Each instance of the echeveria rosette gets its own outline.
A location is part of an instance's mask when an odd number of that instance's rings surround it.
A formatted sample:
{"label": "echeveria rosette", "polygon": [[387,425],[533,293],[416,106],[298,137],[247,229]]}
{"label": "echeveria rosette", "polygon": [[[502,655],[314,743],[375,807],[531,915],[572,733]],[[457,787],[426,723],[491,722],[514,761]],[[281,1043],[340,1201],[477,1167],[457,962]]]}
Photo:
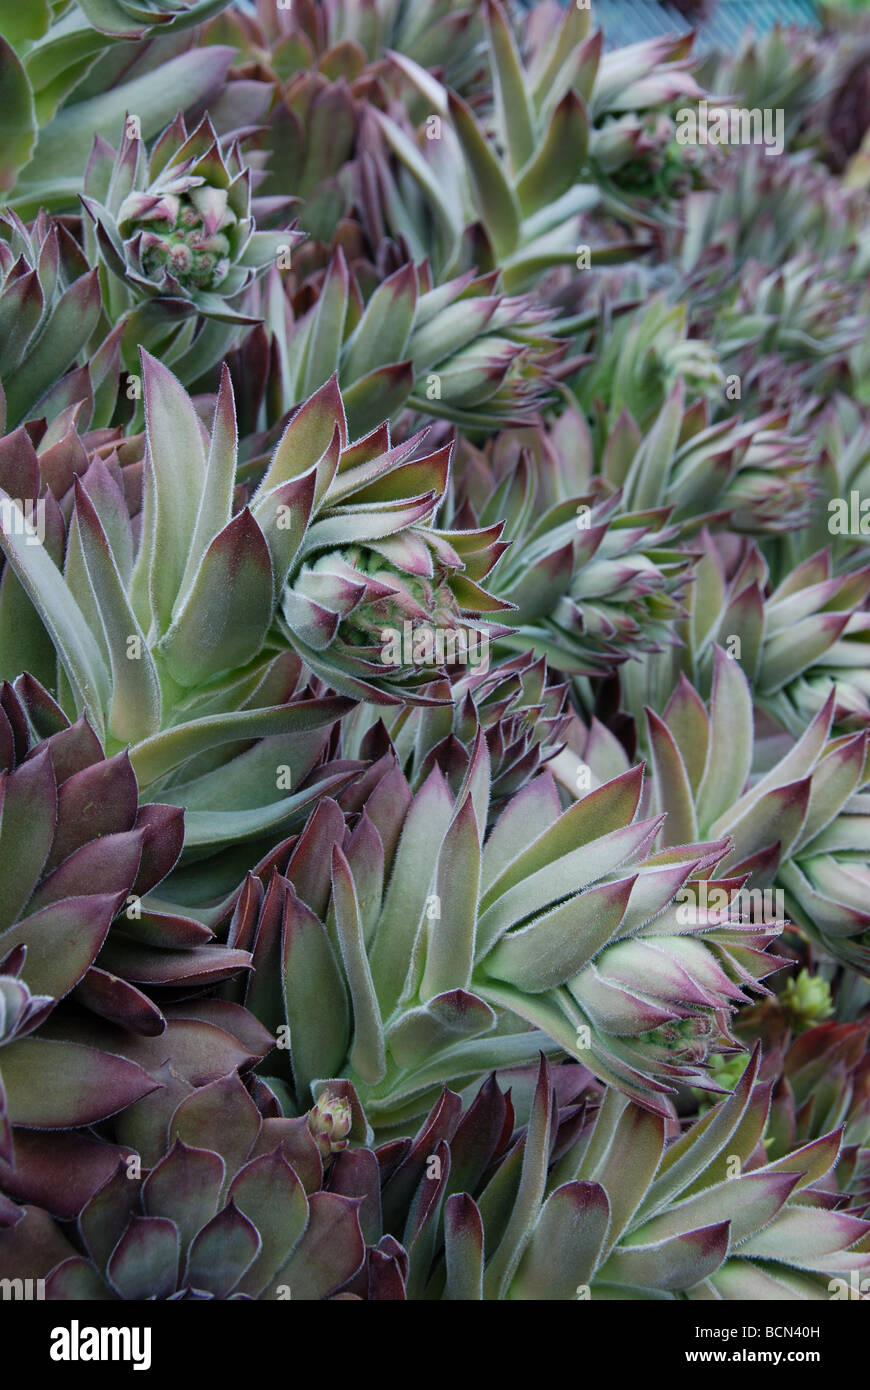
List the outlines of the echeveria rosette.
{"label": "echeveria rosette", "polygon": [[[43,1176],[48,1198],[6,1213],[6,1229],[0,1232],[0,1265],[3,1275],[27,1269],[45,1280],[46,1300],[121,1300],[288,1299],[308,1302],[336,1296],[366,1264],[370,1254],[361,1228],[359,1203],[341,1191],[326,1190],[322,1154],[305,1118],[283,1119],[274,1100],[262,1087],[252,1095],[235,1071],[200,1085],[176,1091],[162,1115],[162,1131],[151,1132],[149,1151],[140,1155],[144,1171],[133,1177],[125,1153],[111,1143],[98,1144],[106,1170],[99,1186],[78,1213],[78,1222],[61,1227],[48,1216],[60,1177],[59,1166]],[[378,1167],[370,1151],[360,1150],[357,1164]],[[361,1121],[354,1117],[353,1138],[359,1142]]]}
{"label": "echeveria rosette", "polygon": [[572,395],[563,390],[560,407],[539,426],[502,432],[485,448],[486,463],[467,445],[468,490],[478,506],[482,502],[487,467],[499,483],[524,466],[522,453],[527,450],[540,506],[550,506],[599,486],[605,496],[620,491],[622,510],[629,512],[668,507],[668,520],[678,524],[681,538],[691,541],[702,527],[775,535],[786,534],[808,521],[814,492],[803,442],[788,434],[785,419],[772,413],[747,421],[740,417],[715,419],[708,400],[688,402],[685,381],[681,376],[644,431],[625,406],[611,427],[602,411],[592,426]]}
{"label": "echeveria rosette", "polygon": [[[647,1112],[609,1088],[594,1121],[577,1126],[576,1108],[559,1109],[552,1085],[555,1075],[543,1059],[529,1123],[519,1142],[483,1174],[484,1163],[452,1116],[453,1131],[440,1141],[442,1177],[436,1199],[426,1205],[429,1226],[443,1230],[444,1254],[431,1262],[435,1234],[418,1233],[410,1269],[422,1297],[455,1300],[635,1301],[640,1300],[827,1300],[835,1279],[844,1283],[870,1269],[869,1223],[850,1213],[831,1209],[825,1185],[840,1153],[841,1133],[837,1129],[770,1162],[762,1142],[770,1105],[770,1086],[758,1081],[759,1056],[756,1051],[732,1095],[673,1139],[665,1116]],[[494,1086],[484,1089],[476,1103],[481,1134],[499,1135],[495,1124],[506,1101]],[[491,1140],[484,1159],[498,1152]]]}
{"label": "echeveria rosette", "polygon": [[534,651],[556,671],[578,675],[600,675],[638,653],[658,651],[675,641],[675,628],[685,611],[680,600],[691,579],[692,554],[679,546],[680,527],[669,523],[669,508],[623,509],[621,493],[609,491],[594,480],[590,487],[571,492],[572,478],[565,487],[555,486],[556,500],[550,500],[546,491],[553,486],[556,471],[546,472],[540,480],[531,455],[521,455],[516,462],[504,461],[495,469],[481,458],[465,473],[457,495],[457,519],[485,526],[503,518],[503,539],[510,547],[493,576],[490,587],[498,597],[516,606],[506,619],[515,631],[500,637],[496,651]]}
{"label": "echeveria rosette", "polygon": [[246,60],[262,65],[284,82],[311,72],[339,73],[352,87],[367,96],[383,77],[383,56],[386,49],[409,55],[428,68],[443,69],[451,85],[461,90],[467,82],[480,86],[483,30],[477,9],[465,0],[436,0],[425,17],[395,0],[339,0],[326,8],[312,0],[298,0],[287,8],[260,6],[255,15],[236,9],[207,24],[202,32],[211,41],[234,43]]}
{"label": "echeveria rosette", "polygon": [[[445,662],[438,659],[440,639],[448,666],[450,655],[484,647],[489,642],[487,612],[512,615],[512,605],[490,595],[468,576],[473,568],[482,579],[505,548],[498,542],[499,528],[453,535],[411,525],[401,535],[372,540],[368,546],[352,543],[359,530],[351,516],[347,523],[347,544],[302,566],[283,593],[281,614],[290,641],[317,675],[346,695],[395,706],[415,697],[427,702],[451,697],[431,694],[432,683],[445,678]],[[422,499],[428,514],[437,503],[438,491]],[[336,517],[335,538],[341,541],[341,521]]]}
{"label": "echeveria rosette", "polygon": [[[528,23],[526,54],[503,5],[488,0],[485,13],[494,109],[477,114],[468,103],[403,54],[391,54],[391,60],[444,123],[438,139],[421,139],[395,103],[388,114],[372,112],[383,146],[377,157],[389,175],[391,197],[385,200],[386,223],[393,236],[408,232],[430,257],[439,280],[475,265],[484,271],[498,266],[510,292],[527,288],[553,267],[577,265],[578,246],[590,243],[590,215],[601,206],[628,227],[649,221],[655,205],[643,198],[636,204],[618,188],[616,167],[638,160],[643,144],[635,127],[611,136],[603,119],[668,107],[678,97],[704,95],[689,71],[688,41],[668,38],[603,55],[603,35],[589,36],[590,14],[575,7],[550,7]],[[623,230],[618,242],[592,247],[592,264],[623,260],[649,248],[649,243],[628,241]],[[395,178],[389,167],[389,152],[399,162]]]}
{"label": "echeveria rosette", "polygon": [[352,436],[359,436],[404,410],[448,420],[478,434],[534,420],[539,409],[551,399],[554,380],[571,365],[565,359],[567,343],[552,333],[554,314],[529,295],[505,295],[497,271],[478,276],[473,270],[440,283],[434,281],[429,263],[404,259],[390,274],[366,265],[354,271],[339,243],[324,266],[305,274],[272,269],[266,276],[255,300],[265,325],[244,341],[230,364],[235,383],[249,404],[246,415],[251,430],[273,425],[335,373],[341,386]]}
{"label": "echeveria rosette", "polygon": [[782,1158],[793,1143],[808,1144],[836,1126],[842,1126],[843,1144],[840,1160],[824,1184],[830,1191],[845,1194],[850,1212],[865,1217],[870,1209],[870,1060],[867,1019],[844,1024],[833,1020],[810,1028],[785,1046],[771,1049],[764,1062],[765,1075],[775,1079],[768,1135],[768,1151],[771,1158]]}
{"label": "echeveria rosette", "polygon": [[[160,351],[186,380],[203,374],[234,344],[239,328],[258,321],[245,309],[244,292],[254,279],[300,239],[295,231],[258,231],[252,210],[252,170],[243,160],[238,142],[220,139],[206,115],[189,135],[181,112],[148,149],[140,135],[125,132],[117,153],[98,135],[85,176],[82,202],[86,211],[87,250],[93,263],[100,265],[106,314],[115,322],[125,318],[125,346],[128,370],[136,371],[135,350],[141,343]],[[205,331],[199,320],[226,326]]]}
{"label": "echeveria rosette", "polygon": [[[707,1083],[704,1062],[712,1050],[737,1046],[729,1031],[729,1014],[748,988],[782,964],[764,949],[783,924],[749,922],[712,909],[685,925],[673,901],[678,890],[715,867],[728,850],[728,840],[655,851],[661,818],[634,821],[643,781],[639,767],[563,812],[554,783],[546,772],[511,799],[489,832],[490,776],[486,740],[479,734],[464,782],[455,798],[437,766],[415,796],[397,765],[388,758],[352,832],[332,803],[323,800],[302,835],[248,880],[236,902],[227,940],[233,947],[252,951],[257,973],[248,984],[227,987],[277,1038],[288,1037],[260,1067],[291,1087],[297,1111],[308,1107],[313,1084],[352,1081],[373,1125],[392,1128],[420,1114],[444,1083],[471,1082],[482,1070],[527,1064],[541,1048],[568,1051],[594,1073],[663,1114],[675,1082]],[[282,995],[263,985],[268,979],[284,979]]]}

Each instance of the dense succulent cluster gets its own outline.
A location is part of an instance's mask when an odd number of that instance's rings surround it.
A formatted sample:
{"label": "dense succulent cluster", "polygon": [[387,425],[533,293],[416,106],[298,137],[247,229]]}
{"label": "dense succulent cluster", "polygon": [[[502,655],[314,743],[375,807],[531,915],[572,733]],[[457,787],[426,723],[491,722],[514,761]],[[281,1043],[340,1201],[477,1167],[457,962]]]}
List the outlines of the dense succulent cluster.
{"label": "dense succulent cluster", "polygon": [[[685,32],[614,48],[583,4],[395,0],[72,0],[0,7],[0,331],[0,1285],[36,1280],[48,1301],[797,1301],[866,1296],[870,1275],[870,207],[866,22],[827,12],[818,32],[777,29],[699,58]],[[782,111],[781,148],[686,138],[686,115],[738,126],[743,105]],[[684,2],[679,13],[706,23],[716,6]]]}

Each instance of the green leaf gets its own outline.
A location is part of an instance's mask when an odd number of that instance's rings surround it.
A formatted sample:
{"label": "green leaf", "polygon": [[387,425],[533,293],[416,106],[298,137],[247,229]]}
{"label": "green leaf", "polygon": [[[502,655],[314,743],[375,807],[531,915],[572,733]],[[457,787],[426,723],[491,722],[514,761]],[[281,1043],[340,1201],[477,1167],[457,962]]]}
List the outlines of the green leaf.
{"label": "green leaf", "polygon": [[644,1247],[621,1248],[614,1253],[600,1271],[601,1280],[631,1287],[681,1291],[691,1288],[718,1270],[727,1254],[729,1241],[729,1226],[726,1222],[695,1230],[689,1234]]}
{"label": "green leaf", "polygon": [[444,838],[439,857],[436,884],[439,905],[438,914],[429,921],[426,960],[419,996],[424,1001],[447,991],[467,988],[470,982],[475,950],[475,928],[479,887],[481,850],[473,801],[469,794],[464,800]]}
{"label": "green leaf", "polygon": [[444,1208],[444,1226],[446,1282],[443,1298],[449,1301],[481,1301],[483,1297],[484,1237],[483,1223],[477,1205],[466,1192],[449,1196]]}
{"label": "green leaf", "polygon": [[96,642],[81,611],[70,593],[62,575],[41,544],[28,544],[32,537],[22,535],[10,511],[5,518],[0,512],[0,544],[52,639],[70,683],[78,708],[85,710],[97,735],[102,739],[104,732],[104,712],[110,698],[110,677]]}
{"label": "green leaf", "polygon": [[343,251],[339,246],[330,262],[316,305],[312,311],[301,393],[305,398],[329,380],[338,368],[344,336],[349,292],[349,276]]}
{"label": "green leaf", "polygon": [[504,1298],[538,1218],[545,1189],[550,1150],[553,1115],[553,1099],[548,1065],[542,1055],[530,1120],[523,1143],[523,1161],[518,1191],[505,1231],[496,1251],[488,1261],[484,1281],[485,1297],[491,1300]]}
{"label": "green leaf", "polygon": [[173,680],[185,688],[197,685],[221,672],[241,668],[261,651],[273,615],[273,585],[271,561],[267,542],[247,507],[233,519],[209,546],[184,605],[155,649]]}
{"label": "green leaf", "polygon": [[[578,847],[630,826],[639,802],[643,776],[642,767],[635,767],[584,797],[562,814],[556,822],[541,833],[525,848],[512,861],[493,882],[482,900],[481,905],[484,909],[514,886],[522,885],[529,875],[552,864]],[[610,872],[606,867],[601,873]]]}
{"label": "green leaf", "polygon": [[304,732],[332,723],[349,710],[349,701],[343,697],[327,697],[323,699],[304,700],[292,705],[275,706],[253,710],[232,711],[194,720],[163,731],[142,742],[131,751],[131,761],[140,786],[146,787],[201,753],[232,743],[283,734],[293,731]]}
{"label": "green leaf", "polygon": [[522,211],[526,216],[545,207],[568,191],[576,182],[577,170],[585,161],[589,135],[589,121],[585,106],[580,98],[573,90],[568,90],[554,111],[544,138],[520,174],[516,189]]}
{"label": "green leaf", "polygon": [[202,428],[189,397],[172,373],[142,348],[142,363],[148,448],[141,547],[132,582],[134,587],[146,580],[155,619],[161,633],[168,628],[181,595],[181,584],[186,570],[200,499],[205,483],[206,463]]}
{"label": "green leaf", "polygon": [[603,1187],[594,1182],[573,1182],[557,1189],[548,1197],[508,1292],[508,1298],[527,1300],[574,1300],[579,1287],[591,1283],[606,1238],[610,1219],[608,1196]]}
{"label": "green leaf", "polygon": [[340,969],[326,931],[320,921],[298,897],[290,884],[284,909],[283,986],[287,1018],[290,1030],[291,1061],[297,1097],[306,1105],[312,1081],[320,1077],[338,1076],[343,1071],[349,1040],[349,1020],[347,994]]}
{"label": "green leaf", "polygon": [[66,290],[52,311],[49,321],[35,344],[30,347],[26,359],[5,381],[8,420],[11,427],[27,416],[75,360],[99,322],[101,301],[98,273],[95,269],[82,277]]}
{"label": "green leaf", "polygon": [[[491,59],[496,110],[502,143],[509,155],[512,171],[516,174],[532,156],[535,143],[532,108],[527,93],[527,77],[523,70],[512,32],[502,7],[494,0],[486,0],[486,23]],[[566,164],[573,164],[573,158],[564,160]]]}
{"label": "green leaf", "polygon": [[25,6],[17,0],[0,0],[0,31],[10,43],[15,44],[22,40],[30,40],[42,38],[48,31],[51,21],[51,8],[48,0],[29,0]]}
{"label": "green leaf", "polygon": [[631,877],[614,883],[607,883],[577,895],[536,919],[527,927],[503,936],[485,961],[486,973],[526,991],[537,993],[556,988],[578,973],[614,935],[622,921],[635,879]]}
{"label": "green leaf", "polygon": [[720,647],[715,650],[715,666],[711,706],[711,734],[704,773],[697,799],[697,819],[699,828],[704,831],[738,801],[745,787],[750,773],[754,740],[752,699],[748,683],[737,661],[726,654]]}
{"label": "green leaf", "polygon": [[449,97],[450,113],[468,165],[469,174],[482,216],[497,255],[504,258],[517,248],[520,235],[520,217],[515,197],[496,156],[486,139],[472,111],[463,100],[451,92]]}
{"label": "green leaf", "polygon": [[668,812],[663,831],[663,844],[670,846],[688,845],[697,841],[698,831],[691,785],[679,748],[667,725],[650,709],[646,708],[647,725],[660,807]]}
{"label": "green leaf", "polygon": [[401,362],[404,358],[414,320],[417,301],[417,275],[413,263],[407,263],[380,284],[372,295],[358,324],[345,346],[341,368],[341,382],[354,383],[374,369]]}
{"label": "green leaf", "polygon": [[203,558],[212,542],[231,521],[237,457],[238,434],[231,380],[225,363],[222,368],[204,482],[186,568],[180,587],[180,593],[187,596],[195,583]]}
{"label": "green leaf", "polygon": [[372,974],[385,1017],[389,1015],[403,991],[418,930],[422,921],[442,840],[452,817],[453,803],[442,774],[435,769],[415,798],[407,814],[381,916],[370,951]]}
{"label": "green leaf", "polygon": [[27,1037],[4,1047],[0,1067],[10,1121],[25,1128],[64,1129],[95,1123],[129,1106],[156,1089],[158,1085],[148,1073],[131,1061],[104,1051],[73,1043]]}
{"label": "green leaf", "polygon": [[[14,187],[18,171],[31,157],[37,138],[37,127],[33,96],[27,76],[14,50],[6,39],[0,35],[0,192],[7,192]],[[27,7],[17,6],[18,14],[27,14]]]}
{"label": "green leaf", "polygon": [[302,1186],[296,1174],[279,1149],[252,1160],[243,1167],[232,1182],[228,1197],[249,1220],[260,1234],[261,1246],[258,1256],[238,1285],[238,1291],[257,1297],[288,1260],[305,1230],[308,1220],[308,1203]]}
{"label": "green leaf", "polygon": [[368,1083],[374,1085],[384,1077],[386,1070],[385,1043],[380,1011],[366,952],[361,919],[352,874],[346,858],[337,845],[333,850],[333,899],[336,921],[336,930],[352,1003],[354,1026],[349,1059],[355,1071]]}
{"label": "green leaf", "polygon": [[80,482],[75,479],[75,523],[78,527],[83,557],[109,655],[112,677],[111,699],[107,712],[107,731],[120,743],[136,742],[151,735],[159,728],[161,707],[159,683],[155,666],[144,636],[131,609],[104,531],[91,501]]}
{"label": "green leaf", "polygon": [[215,45],[201,45],[170,59],[156,68],[89,99],[65,106],[40,133],[37,150],[27,169],[27,178],[19,182],[14,202],[24,214],[42,204],[51,208],[73,205],[80,190],[80,171],[86,165],[96,131],[110,139],[121,135],[127,113],[136,113],[140,118],[142,138],[147,141],[158,134],[181,110],[189,110],[220,84],[236,54],[234,49]]}

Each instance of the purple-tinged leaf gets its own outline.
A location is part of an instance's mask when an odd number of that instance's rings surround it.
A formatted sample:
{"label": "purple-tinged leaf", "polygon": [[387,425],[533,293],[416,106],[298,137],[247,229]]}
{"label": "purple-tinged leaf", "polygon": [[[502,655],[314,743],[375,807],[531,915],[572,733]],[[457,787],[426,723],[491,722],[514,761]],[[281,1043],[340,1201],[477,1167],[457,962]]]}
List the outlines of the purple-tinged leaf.
{"label": "purple-tinged leaf", "polygon": [[238,1285],[238,1290],[256,1298],[285,1265],[305,1230],[308,1220],[308,1202],[299,1179],[281,1152],[276,1150],[250,1161],[241,1169],[230,1186],[228,1197],[251,1222],[260,1234],[261,1248],[256,1260]]}
{"label": "purple-tinged leaf", "polygon": [[121,1110],[155,1089],[157,1084],[147,1072],[125,1058],[80,1045],[44,1039],[25,1038],[6,1047],[3,1052],[2,1076],[7,1098],[7,1109],[13,1123],[28,1128],[63,1129],[92,1124]]}
{"label": "purple-tinged leaf", "polygon": [[65,899],[51,904],[20,921],[0,937],[0,951],[6,952],[20,943],[27,945],[27,956],[21,974],[31,991],[61,998],[75,986],[94,962],[107,935],[118,901],[117,894]]}
{"label": "purple-tinged leaf", "polygon": [[152,1169],[145,1180],[142,1190],[143,1207],[148,1216],[164,1218],[172,1222],[178,1231],[182,1250],[186,1250],[198,1231],[210,1221],[216,1213],[219,1197],[225,1176],[225,1166],[221,1157],[214,1152],[190,1147],[177,1138],[171,1149]]}
{"label": "purple-tinged leaf", "polygon": [[176,1290],[180,1247],[178,1229],[172,1221],[161,1218],[133,1216],[123,1235],[112,1253],[107,1266],[107,1276],[112,1286],[122,1299],[129,1300],[166,1299]]}
{"label": "purple-tinged leaf", "polygon": [[261,1249],[261,1239],[255,1226],[230,1202],[197,1235],[191,1245],[183,1280],[184,1285],[195,1290],[207,1291],[217,1298],[226,1298],[237,1286],[256,1259]]}
{"label": "purple-tinged leaf", "polygon": [[266,1297],[276,1294],[278,1284],[288,1287],[293,1301],[313,1301],[327,1298],[351,1279],[362,1265],[365,1254],[365,1246],[360,1228],[356,1201],[328,1192],[318,1192],[309,1198],[309,1225],[291,1257],[264,1293]]}

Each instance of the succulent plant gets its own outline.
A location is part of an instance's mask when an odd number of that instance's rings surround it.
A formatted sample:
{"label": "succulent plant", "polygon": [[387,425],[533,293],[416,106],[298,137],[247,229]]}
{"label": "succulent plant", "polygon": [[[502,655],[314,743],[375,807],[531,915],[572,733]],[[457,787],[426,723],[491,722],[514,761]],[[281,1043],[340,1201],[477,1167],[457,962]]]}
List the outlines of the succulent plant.
{"label": "succulent plant", "polygon": [[[292,1082],[296,1110],[307,1109],[312,1085],[338,1078],[352,1082],[373,1125],[394,1126],[421,1113],[444,1081],[470,1080],[484,1069],[528,1063],[541,1046],[542,1033],[601,1077],[659,1111],[672,1082],[685,1077],[706,1084],[703,1063],[711,1051],[730,1046],[727,1018],[743,991],[782,963],[763,949],[783,926],[773,921],[751,923],[736,913],[700,912],[693,924],[682,925],[672,900],[684,885],[707,874],[728,851],[728,840],[655,851],[661,819],[633,821],[643,782],[640,767],[615,780],[562,813],[554,784],[546,771],[511,799],[487,835],[490,777],[485,739],[480,734],[463,785],[455,799],[437,767],[415,796],[397,766],[387,766],[350,835],[338,811],[323,801],[301,837],[249,879],[236,902],[226,941],[233,947],[251,951],[257,974],[248,986],[229,986],[229,996],[253,1011],[278,1041],[262,1072],[280,1065],[282,1085]],[[265,979],[283,980],[283,990],[264,986]]]}
{"label": "succulent plant", "polygon": [[0,1058],[0,1093],[5,1089],[5,1126],[0,1158],[13,1165],[21,1134],[30,1143],[32,1131],[56,1131],[93,1124],[140,1099],[158,1084],[130,1050],[140,1038],[143,1047],[167,1033],[166,1005],[251,966],[247,954],[212,943],[214,933],[192,918],[160,911],[150,895],[176,862],[183,840],[182,810],[172,805],[139,805],[136,780],[125,750],[108,759],[84,717],[71,725],[45,690],[27,675],[0,689],[0,726],[3,811],[0,847],[5,866],[0,932],[4,1009],[3,1049]]}
{"label": "succulent plant", "polygon": [[115,403],[118,360],[117,335],[88,361],[85,349],[100,320],[101,302],[97,272],[91,268],[75,240],[62,224],[41,214],[29,228],[12,211],[0,220],[0,316],[5,326],[0,363],[3,427],[11,430],[39,408],[49,413],[67,403],[65,394],[77,380],[76,368],[81,367],[105,404],[101,423],[107,423]]}
{"label": "succulent plant", "polygon": [[644,1111],[611,1088],[592,1123],[579,1105],[559,1107],[552,1086],[559,1073],[542,1060],[528,1127],[506,1146],[502,1135],[510,1119],[509,1102],[490,1081],[462,1119],[448,1097],[427,1120],[404,1163],[383,1189],[383,1210],[390,1212],[391,1186],[411,1188],[407,1169],[416,1155],[429,1154],[437,1164],[416,1162],[420,1179],[402,1236],[409,1257],[408,1296],[454,1300],[780,1300],[829,1298],[832,1280],[868,1269],[867,1223],[856,1214],[829,1209],[825,1184],[840,1152],[841,1134],[836,1130],[795,1149],[793,1139],[782,1157],[769,1161],[763,1142],[772,1086],[759,1080],[757,1051],[731,1095],[675,1138],[665,1117]]}
{"label": "succulent plant", "polygon": [[[738,661],[716,647],[712,695],[707,705],[683,675],[660,716],[648,708],[645,734],[653,759],[653,791],[645,810],[670,812],[664,835],[673,844],[689,838],[730,836],[734,847],[720,865],[719,875],[752,874],[750,890],[778,889],[784,897],[785,915],[821,953],[866,974],[870,965],[868,945],[866,816],[870,759],[867,730],[830,737],[837,704],[833,690],[797,740],[771,740],[772,747],[755,749],[751,687]],[[598,760],[600,777],[611,777],[629,760],[614,739],[596,731],[580,755],[593,773]]]}
{"label": "succulent plant", "polygon": [[311,305],[296,320],[280,270],[270,271],[261,298],[264,329],[247,340],[231,367],[240,387],[257,394],[248,413],[252,429],[268,428],[336,373],[341,386],[352,436],[358,437],[404,409],[453,421],[477,432],[534,419],[540,406],[549,399],[569,345],[549,332],[550,313],[529,297],[501,294],[495,274],[476,276],[473,271],[436,285],[426,264],[404,263],[364,297],[339,245],[322,276]]}
{"label": "succulent plant", "polygon": [[258,274],[285,254],[288,259],[300,234],[289,231],[258,231],[252,216],[252,170],[243,163],[237,143],[221,142],[207,115],[189,135],[181,112],[148,150],[137,128],[127,126],[117,153],[98,135],[86,172],[82,202],[88,218],[87,243],[91,260],[100,266],[106,314],[115,322],[123,322],[128,371],[137,369],[136,350],[140,344],[158,350],[185,380],[194,380],[214,365],[232,345],[239,327],[257,320],[244,311],[244,292]]}
{"label": "succulent plant", "polygon": [[669,523],[669,507],[623,507],[623,495],[585,472],[582,456],[572,445],[557,460],[549,450],[543,467],[536,466],[537,432],[530,451],[496,447],[492,454],[472,453],[455,490],[455,525],[487,526],[497,516],[504,521],[503,539],[510,547],[491,577],[492,591],[517,609],[506,617],[514,631],[500,635],[495,652],[533,650],[558,672],[598,675],[640,652],[656,651],[675,640],[675,628],[685,611],[680,600],[691,579],[692,554],[679,546],[680,527]]}
{"label": "succulent plant", "polygon": [[[0,1295],[63,1301],[813,1301],[864,1297],[870,1287],[870,566],[870,232],[867,23],[822,9],[814,31],[779,27],[717,53],[708,0],[674,0],[675,35],[616,47],[625,19],[571,0],[277,0],[0,0],[0,531]],[[686,105],[781,114],[775,149],[683,142]]]}
{"label": "succulent plant", "polygon": [[[617,315],[612,295],[606,295],[598,311],[581,317],[585,330],[579,341],[593,359],[577,377],[574,388],[579,406],[595,418],[600,437],[613,432],[626,412],[643,432],[652,426],[681,381],[684,385],[693,406],[700,397],[714,408],[725,400],[726,383],[724,371],[712,346],[701,338],[690,337],[690,318],[686,304],[671,304],[663,291],[649,296],[649,288],[642,278],[631,278],[626,288],[629,297],[623,311]],[[637,305],[635,294],[645,301]]]}
{"label": "succulent plant", "polygon": [[620,491],[622,507],[629,511],[665,506],[684,537],[690,540],[702,526],[766,535],[788,534],[806,524],[815,506],[815,490],[804,443],[789,433],[786,418],[771,413],[756,419],[715,418],[708,399],[687,403],[685,378],[678,377],[669,395],[643,432],[626,405],[611,427],[599,414],[592,427],[571,393],[561,390],[560,409],[541,427],[501,432],[490,449],[501,475],[518,466],[521,449],[528,449],[542,490],[550,503],[570,492],[584,493],[601,479],[609,492]]}
{"label": "succulent plant", "polygon": [[[629,189],[638,176],[630,166],[658,143],[641,121],[626,121],[625,113],[665,107],[677,97],[704,94],[688,71],[689,40],[663,39],[602,56],[602,34],[588,36],[590,12],[575,7],[539,6],[529,36],[529,56],[526,64],[504,9],[496,0],[487,0],[486,25],[494,99],[495,139],[467,103],[406,57],[393,53],[392,61],[424,97],[437,123],[436,134],[418,140],[409,121],[372,109],[369,137],[386,174],[385,145],[399,161],[385,203],[393,235],[409,228],[431,258],[438,280],[467,268],[469,254],[483,270],[499,264],[508,291],[524,290],[549,267],[578,264],[590,213],[600,204],[632,226],[639,218],[628,191],[620,191],[614,171],[622,164],[630,168]],[[624,231],[619,242],[590,248],[593,265],[631,257],[648,243],[627,241]],[[641,198],[640,221],[650,212],[650,200]],[[383,144],[377,149],[375,127]]]}
{"label": "succulent plant", "polygon": [[254,14],[240,11],[226,13],[204,26],[209,41],[234,44],[250,62],[267,68],[285,82],[306,71],[316,71],[370,87],[381,75],[386,51],[396,51],[441,74],[457,90],[479,87],[482,63],[483,29],[477,9],[465,0],[436,0],[424,18],[399,0],[376,0],[373,5],[360,0],[335,0],[322,6],[313,0],[298,0],[286,9],[258,0]]}
{"label": "succulent plant", "polygon": [[[33,545],[14,500],[9,498],[0,544],[33,609],[27,617],[36,644],[46,632],[59,658],[58,699],[73,716],[84,711],[111,753],[128,743],[142,793],[188,806],[187,844],[202,847],[256,834],[283,823],[319,791],[295,787],[320,759],[321,729],[348,709],[347,695],[395,704],[403,698],[428,699],[425,688],[444,674],[444,654],[477,643],[488,616],[511,608],[479,585],[502,552],[499,526],[438,532],[429,524],[446,487],[450,448],[415,458],[421,436],[393,447],[386,426],[349,446],[340,392],[333,380],[314,395],[286,427],[270,457],[246,465],[255,480],[249,504],[237,510],[233,500],[237,447],[231,386],[223,377],[208,452],[193,404],[169,371],[145,353],[146,450],[141,521],[133,528],[120,482],[100,458],[76,484],[65,547],[61,514],[48,506],[53,523],[46,545]],[[24,431],[11,438],[9,466],[33,477],[28,496],[40,496],[38,460]],[[344,695],[305,699],[299,659]],[[219,813],[208,798],[221,782]],[[327,791],[328,769],[317,785]]]}
{"label": "succulent plant", "polygon": [[636,668],[624,675],[631,706],[639,711],[645,699],[666,701],[681,669],[705,694],[709,692],[717,643],[739,659],[753,687],[753,698],[760,707],[798,738],[832,691],[836,694],[836,722],[842,730],[867,727],[868,714],[867,634],[870,618],[865,610],[870,574],[866,568],[836,573],[827,547],[790,570],[778,585],[771,584],[769,567],[757,545],[733,536],[701,536],[698,543],[703,553],[693,572],[694,585],[685,597],[689,616],[679,633],[685,645],[679,652],[655,657],[645,673]]}
{"label": "succulent plant", "polygon": [[[559,749],[561,733],[566,721],[566,686],[548,682],[546,663],[527,652],[490,670],[487,658],[441,689],[445,704],[426,708],[406,706],[393,713],[368,705],[359,705],[342,722],[342,749],[346,756],[369,756],[394,752],[413,790],[418,791],[436,765],[444,773],[454,794],[458,793],[468,769],[479,728],[485,732],[491,767],[491,815],[501,810],[506,799],[523,788]],[[381,720],[390,743],[380,738],[374,721]]]}
{"label": "succulent plant", "polygon": [[23,216],[34,216],[41,206],[57,211],[75,209],[81,177],[95,131],[122,124],[127,113],[135,113],[146,139],[156,135],[179,108],[209,100],[217,114],[220,89],[234,54],[229,47],[200,49],[187,31],[224,7],[227,0],[114,0],[111,5],[91,0],[56,7],[40,0],[26,6],[5,8],[1,41],[3,105],[7,113],[7,134],[0,173],[0,186]]}
{"label": "succulent plant", "polygon": [[765,1071],[775,1079],[768,1133],[768,1153],[774,1160],[785,1154],[791,1145],[811,1143],[833,1127],[842,1127],[843,1143],[840,1160],[826,1180],[825,1186],[848,1197],[848,1211],[865,1218],[870,1204],[870,1060],[867,1021],[851,1023],[822,1022],[791,1041],[784,1039],[784,1054],[773,1048],[765,1062]]}
{"label": "succulent plant", "polygon": [[107,1145],[107,1158],[115,1160],[106,1179],[81,1209],[71,1241],[37,1204],[20,1208],[12,1225],[0,1234],[0,1265],[18,1272],[25,1263],[43,1258],[37,1277],[45,1277],[45,1297],[50,1300],[284,1299],[311,1301],[334,1296],[360,1270],[366,1255],[358,1205],[352,1198],[324,1189],[321,1151],[305,1119],[283,1119],[272,1104],[263,1115],[237,1074],[231,1073],[186,1093],[165,1117],[166,1149],[148,1160],[146,1175]]}

